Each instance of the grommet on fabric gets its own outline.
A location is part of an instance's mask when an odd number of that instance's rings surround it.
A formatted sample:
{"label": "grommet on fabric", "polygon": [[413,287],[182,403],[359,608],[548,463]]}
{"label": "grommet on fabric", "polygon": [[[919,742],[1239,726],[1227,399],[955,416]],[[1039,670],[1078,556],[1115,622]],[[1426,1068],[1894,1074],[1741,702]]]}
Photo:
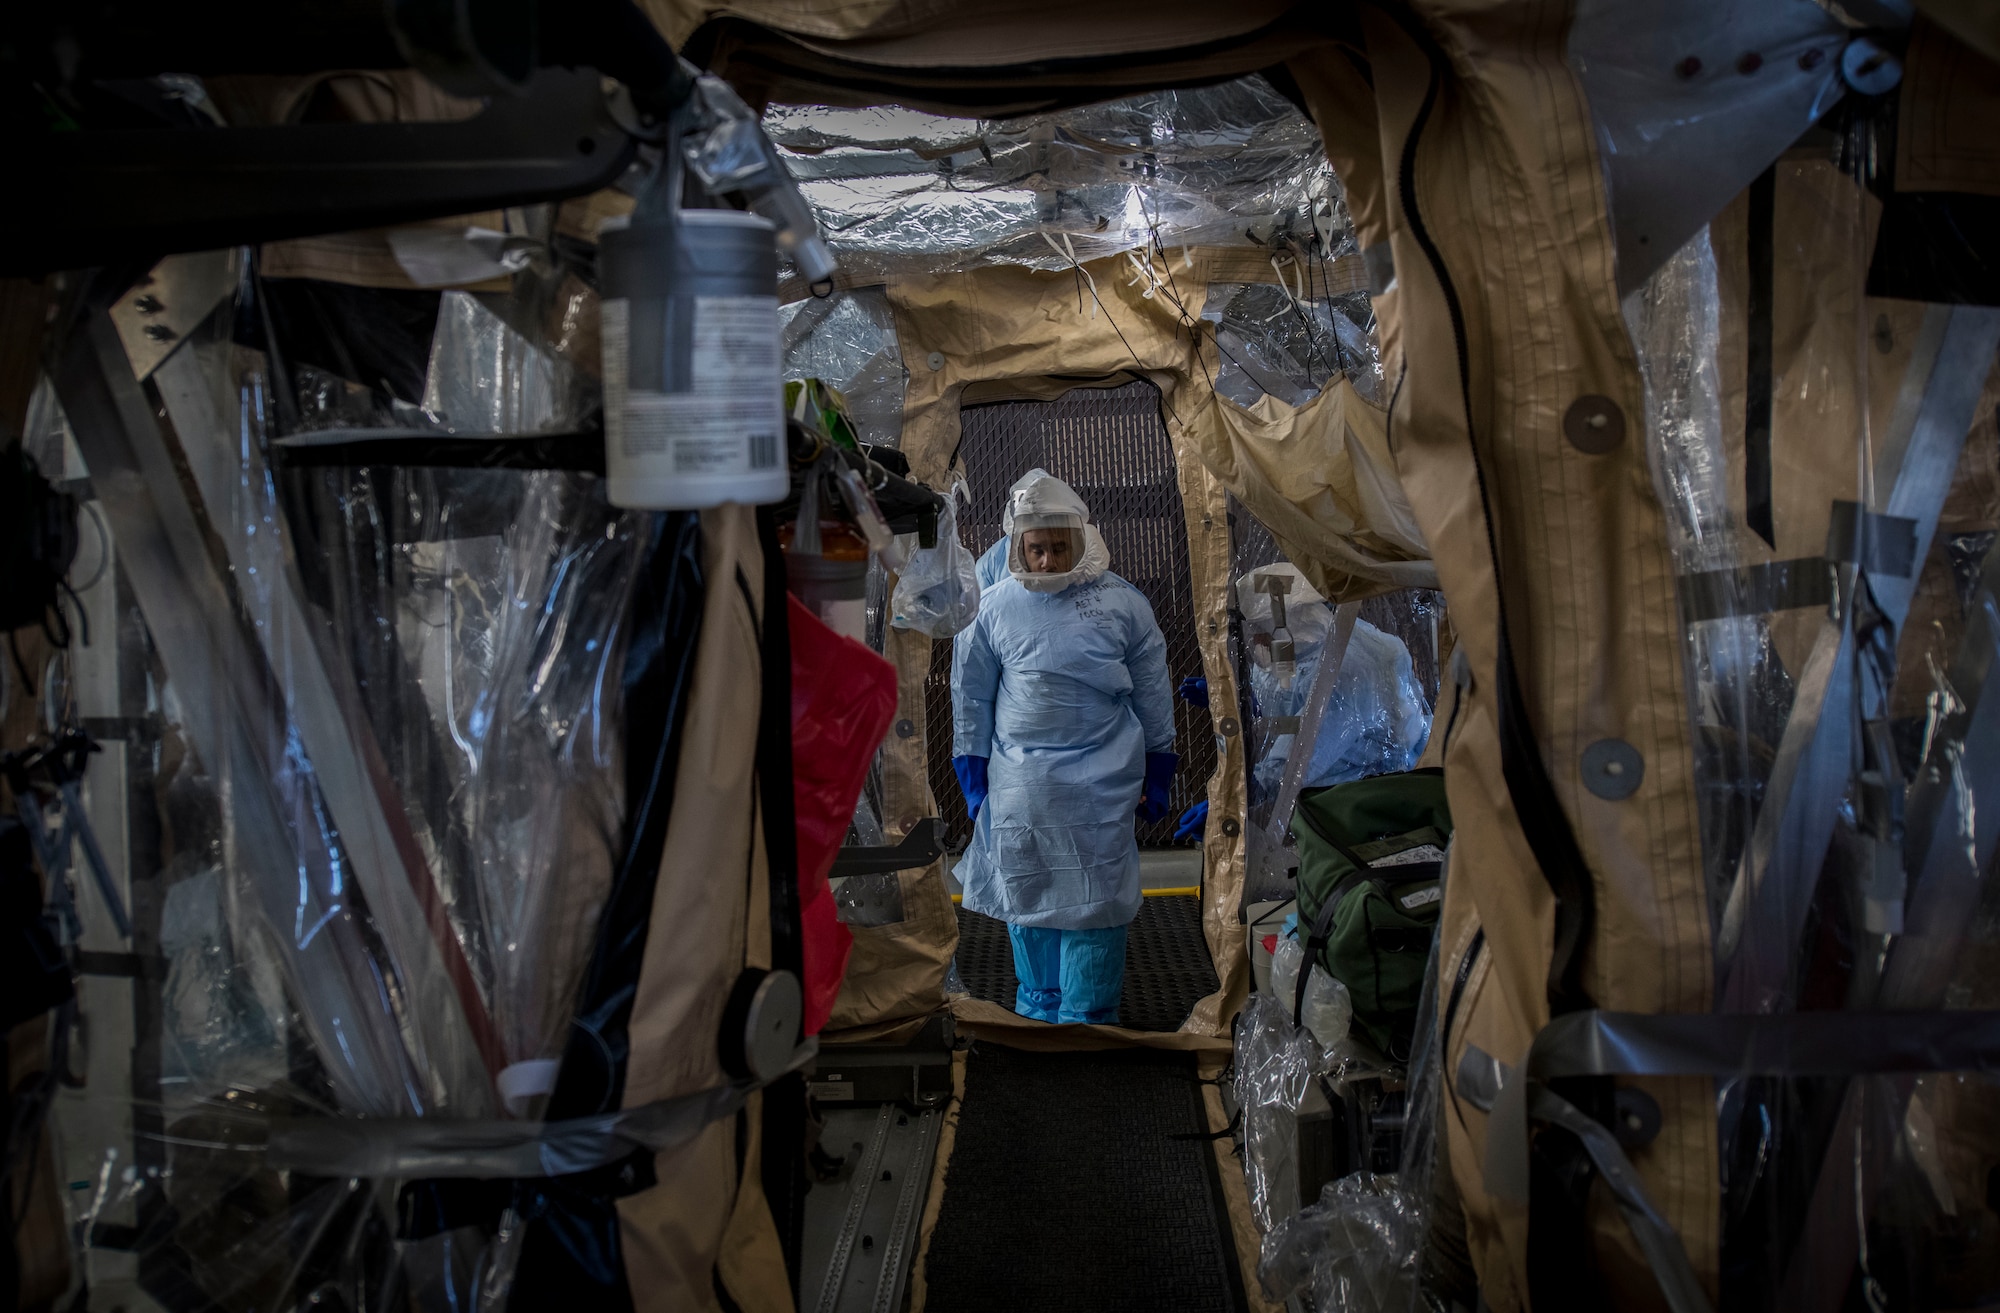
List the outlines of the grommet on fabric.
{"label": "grommet on fabric", "polygon": [[782,1074],[791,1056],[802,1013],[802,991],[797,977],[788,971],[778,970],[768,974],[752,996],[745,1023],[745,1053],[750,1074],[760,1080],[769,1081]]}
{"label": "grommet on fabric", "polygon": [[1233,717],[1224,717],[1218,722],[1217,729],[1224,737],[1237,735],[1240,727],[1237,720]]}
{"label": "grommet on fabric", "polygon": [[1223,835],[1234,838],[1240,833],[1241,827],[1239,822],[1234,817],[1223,820],[1221,828]]}
{"label": "grommet on fabric", "polygon": [[1643,758],[1630,744],[1618,739],[1603,739],[1589,745],[1582,754],[1581,769],[1585,786],[1596,796],[1609,800],[1622,800],[1635,792],[1643,781],[1644,771]]}
{"label": "grommet on fabric", "polygon": [[945,362],[943,353],[934,351],[928,354],[926,362],[929,369],[934,372],[941,370]]}
{"label": "grommet on fabric", "polygon": [[915,729],[913,721],[907,718],[897,720],[895,727],[895,732],[899,738],[909,739],[915,735]]}
{"label": "grommet on fabric", "polygon": [[1662,1115],[1657,1101],[1644,1091],[1635,1087],[1621,1086],[1614,1091],[1612,1133],[1621,1146],[1629,1150],[1643,1148],[1656,1138],[1662,1126]]}
{"label": "grommet on fabric", "polygon": [[1853,90],[1863,95],[1882,95],[1895,88],[1902,79],[1902,63],[1898,56],[1869,37],[1861,36],[1850,41],[1842,51],[1840,67],[1843,78]]}
{"label": "grommet on fabric", "polygon": [[1573,446],[1588,454],[1600,454],[1610,451],[1624,439],[1626,425],[1624,415],[1616,402],[1605,396],[1590,394],[1579,398],[1570,405],[1563,416],[1562,425],[1564,434]]}

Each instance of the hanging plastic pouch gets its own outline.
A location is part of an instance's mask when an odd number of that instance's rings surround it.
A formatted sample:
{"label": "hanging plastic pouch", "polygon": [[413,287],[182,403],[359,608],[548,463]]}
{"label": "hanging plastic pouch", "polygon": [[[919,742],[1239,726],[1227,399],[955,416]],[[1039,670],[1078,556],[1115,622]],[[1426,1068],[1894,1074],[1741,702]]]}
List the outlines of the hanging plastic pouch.
{"label": "hanging plastic pouch", "polygon": [[828,875],[851,823],[866,774],[893,719],[898,694],[895,667],[869,649],[831,630],[794,597],[788,595],[792,658],[793,761],[803,950],[805,1033],[817,1034],[831,1013],[852,945],[851,933],[839,920]]}
{"label": "hanging plastic pouch", "polygon": [[934,639],[950,637],[970,625],[977,615],[980,592],[974,556],[963,547],[955,518],[961,497],[969,504],[970,494],[963,479],[958,479],[939,514],[936,547],[914,550],[907,566],[899,575],[892,599],[894,627],[921,631]]}

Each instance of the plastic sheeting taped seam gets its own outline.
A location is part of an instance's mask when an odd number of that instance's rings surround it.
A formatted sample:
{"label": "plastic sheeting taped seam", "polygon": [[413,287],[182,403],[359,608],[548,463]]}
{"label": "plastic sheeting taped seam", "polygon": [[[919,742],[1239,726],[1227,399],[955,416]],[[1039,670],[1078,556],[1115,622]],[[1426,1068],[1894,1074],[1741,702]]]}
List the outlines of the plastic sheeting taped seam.
{"label": "plastic sheeting taped seam", "polygon": [[[658,1153],[688,1142],[711,1122],[733,1115],[767,1081],[742,1080],[616,1112],[552,1122],[434,1118],[270,1119],[265,1154],[268,1167],[336,1178],[539,1178],[574,1174],[614,1163],[641,1149]],[[817,1058],[818,1037],[807,1037],[772,1081],[803,1068]]]}

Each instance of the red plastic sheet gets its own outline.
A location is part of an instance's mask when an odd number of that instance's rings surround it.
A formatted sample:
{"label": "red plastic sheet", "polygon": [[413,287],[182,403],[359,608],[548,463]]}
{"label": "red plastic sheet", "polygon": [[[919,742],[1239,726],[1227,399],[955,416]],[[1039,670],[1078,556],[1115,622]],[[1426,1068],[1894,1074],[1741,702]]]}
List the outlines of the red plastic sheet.
{"label": "red plastic sheet", "polygon": [[894,717],[897,693],[895,667],[868,648],[836,633],[788,594],[792,665],[793,764],[803,949],[804,1033],[817,1034],[831,1014],[852,946],[851,933],[838,919],[828,874],[850,826],[867,771]]}

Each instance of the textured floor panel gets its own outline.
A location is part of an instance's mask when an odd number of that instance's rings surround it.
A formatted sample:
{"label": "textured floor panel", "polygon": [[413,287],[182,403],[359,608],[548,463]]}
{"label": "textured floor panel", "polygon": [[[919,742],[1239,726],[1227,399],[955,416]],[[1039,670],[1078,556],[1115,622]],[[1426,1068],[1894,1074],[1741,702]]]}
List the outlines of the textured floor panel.
{"label": "textured floor panel", "polygon": [[[1151,1031],[1177,1031],[1196,1001],[1218,988],[1217,978],[1202,935],[1200,899],[1190,896],[1146,897],[1128,938],[1126,976],[1120,1011],[1121,1025]],[[1016,987],[1011,948],[1004,923],[960,908],[957,965],[967,989],[975,996],[1013,1008]]]}
{"label": "textured floor panel", "polygon": [[925,1263],[931,1313],[1127,1313],[1227,1313],[1244,1307],[1241,1281],[1209,1140],[1191,1137],[1206,1131],[1192,1055],[1146,1051],[1034,1054],[981,1044],[968,1057],[964,1103],[944,1181],[941,1210]]}

